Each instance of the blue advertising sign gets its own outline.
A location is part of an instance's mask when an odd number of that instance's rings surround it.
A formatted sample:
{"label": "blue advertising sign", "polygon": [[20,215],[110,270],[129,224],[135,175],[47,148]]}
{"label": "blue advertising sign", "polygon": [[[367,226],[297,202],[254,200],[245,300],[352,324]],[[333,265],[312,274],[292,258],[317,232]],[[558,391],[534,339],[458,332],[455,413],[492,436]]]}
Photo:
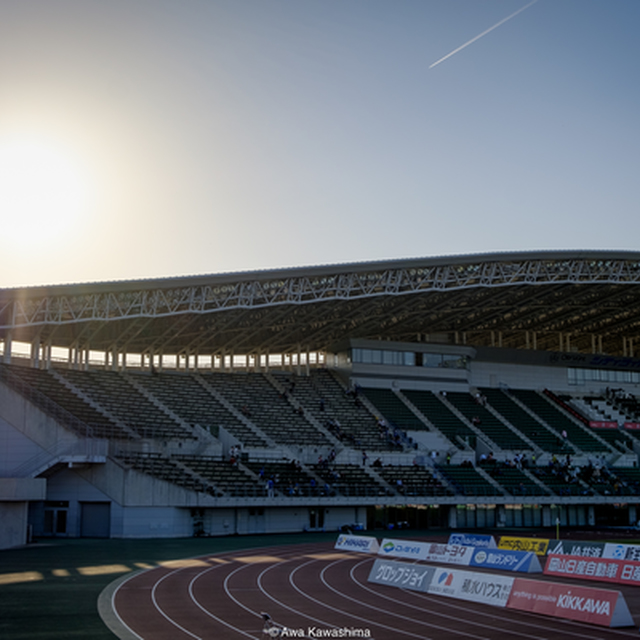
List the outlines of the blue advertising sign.
{"label": "blue advertising sign", "polygon": [[506,571],[530,573],[538,573],[542,571],[538,558],[533,552],[498,549],[480,549],[475,550],[470,562],[470,566],[506,570]]}
{"label": "blue advertising sign", "polygon": [[487,548],[496,548],[497,545],[493,536],[484,534],[456,533],[451,533],[447,544],[453,545],[453,544]]}

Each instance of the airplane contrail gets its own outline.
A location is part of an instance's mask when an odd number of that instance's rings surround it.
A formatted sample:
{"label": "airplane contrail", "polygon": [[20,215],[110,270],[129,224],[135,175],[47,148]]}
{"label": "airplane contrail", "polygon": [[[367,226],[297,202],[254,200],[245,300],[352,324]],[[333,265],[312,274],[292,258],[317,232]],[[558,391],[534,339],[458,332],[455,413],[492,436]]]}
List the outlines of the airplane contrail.
{"label": "airplane contrail", "polygon": [[523,11],[537,2],[539,0],[533,0],[527,4],[489,28],[449,53],[429,66],[429,69],[431,69],[465,48],[503,24]]}

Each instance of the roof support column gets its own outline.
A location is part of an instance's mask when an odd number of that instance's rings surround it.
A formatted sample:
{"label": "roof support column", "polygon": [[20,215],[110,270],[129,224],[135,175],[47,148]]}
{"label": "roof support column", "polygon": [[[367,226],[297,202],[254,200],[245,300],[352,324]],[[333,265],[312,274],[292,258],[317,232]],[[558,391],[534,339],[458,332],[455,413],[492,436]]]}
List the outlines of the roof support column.
{"label": "roof support column", "polygon": [[300,344],[298,344],[297,353],[296,358],[297,356],[296,369],[296,374],[301,377],[301,348]]}
{"label": "roof support column", "polygon": [[306,361],[305,366],[306,376],[308,377],[310,374],[310,350],[308,346],[307,345],[306,354]]}
{"label": "roof support column", "polygon": [[43,352],[44,368],[48,370],[51,368],[52,350],[52,341],[50,337],[44,344],[43,348]]}
{"label": "roof support column", "polygon": [[38,336],[32,340],[30,347],[30,366],[33,368],[40,368],[40,358],[41,348],[40,337],[38,333]]}
{"label": "roof support column", "polygon": [[5,336],[3,347],[4,347],[3,360],[5,364],[11,364],[12,344],[13,331],[9,328]]}
{"label": "roof support column", "polygon": [[225,371],[226,369],[226,349],[222,347],[220,354],[220,367],[221,371]]}
{"label": "roof support column", "polygon": [[266,349],[265,354],[265,367],[264,369],[267,374],[269,371],[269,349]]}
{"label": "roof support column", "polygon": [[70,345],[68,349],[68,354],[67,361],[70,368],[74,369],[78,369],[78,359],[77,346],[74,342],[74,344]]}

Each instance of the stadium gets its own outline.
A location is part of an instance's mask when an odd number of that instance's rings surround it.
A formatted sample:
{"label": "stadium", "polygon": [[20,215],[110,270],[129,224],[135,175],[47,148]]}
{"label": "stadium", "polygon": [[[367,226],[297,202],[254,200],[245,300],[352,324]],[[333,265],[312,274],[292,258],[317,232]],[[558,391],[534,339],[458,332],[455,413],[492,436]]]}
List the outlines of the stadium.
{"label": "stadium", "polygon": [[548,251],[413,259],[160,279],[0,289],[0,440],[0,548],[18,547],[33,538],[173,538],[356,529],[453,529],[633,526],[640,516],[640,420],[638,398],[640,364],[634,352],[640,332],[640,253],[604,251]]}

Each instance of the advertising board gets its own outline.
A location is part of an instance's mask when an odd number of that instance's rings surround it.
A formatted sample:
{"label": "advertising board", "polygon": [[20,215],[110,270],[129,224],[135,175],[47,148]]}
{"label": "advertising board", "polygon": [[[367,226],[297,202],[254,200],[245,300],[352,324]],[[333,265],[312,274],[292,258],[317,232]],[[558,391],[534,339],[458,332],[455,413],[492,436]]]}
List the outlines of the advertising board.
{"label": "advertising board", "polygon": [[482,534],[460,533],[451,533],[447,544],[454,545],[461,545],[486,548],[496,548],[497,546],[494,538],[492,535]]}
{"label": "advertising board", "polygon": [[435,572],[435,568],[430,566],[411,564],[401,562],[382,558],[377,558],[373,565],[368,578],[368,582],[403,588],[418,591],[427,591]]}
{"label": "advertising board", "polygon": [[428,588],[430,594],[439,595],[501,607],[505,607],[515,578],[510,576],[499,575],[438,567]]}
{"label": "advertising board", "polygon": [[353,535],[349,534],[342,534],[339,535],[334,548],[342,550],[356,551],[366,553],[377,553],[379,549],[378,540],[374,537]]}
{"label": "advertising board", "polygon": [[435,543],[426,543],[413,541],[384,539],[380,546],[379,555],[391,557],[395,557],[433,562],[438,562],[468,566],[474,551],[473,547],[461,545],[454,545]]}
{"label": "advertising board", "polygon": [[558,540],[550,540],[547,549],[547,555],[555,554],[560,555],[568,555],[595,558],[602,557],[604,551],[605,543],[597,542],[578,541]]}
{"label": "advertising board", "polygon": [[607,627],[632,626],[634,622],[622,594],[618,591],[584,587],[574,585],[539,581],[516,577],[507,602],[507,608],[564,618]]}
{"label": "advertising board", "polygon": [[549,555],[544,570],[545,575],[566,576],[575,577],[586,580],[593,580],[624,584],[640,585],[640,562],[636,561],[599,558],[582,558],[570,556]]}
{"label": "advertising board", "polygon": [[516,572],[531,573],[538,573],[542,571],[540,563],[537,556],[533,552],[517,551],[512,551],[501,549],[475,549],[469,565],[491,569],[498,569]]}
{"label": "advertising board", "polygon": [[605,543],[602,557],[611,559],[626,560],[640,561],[640,545],[636,545],[616,543]]}
{"label": "advertising board", "polygon": [[537,555],[542,556],[546,554],[549,542],[549,539],[528,538],[504,536],[501,537],[497,548],[520,551],[531,551]]}

